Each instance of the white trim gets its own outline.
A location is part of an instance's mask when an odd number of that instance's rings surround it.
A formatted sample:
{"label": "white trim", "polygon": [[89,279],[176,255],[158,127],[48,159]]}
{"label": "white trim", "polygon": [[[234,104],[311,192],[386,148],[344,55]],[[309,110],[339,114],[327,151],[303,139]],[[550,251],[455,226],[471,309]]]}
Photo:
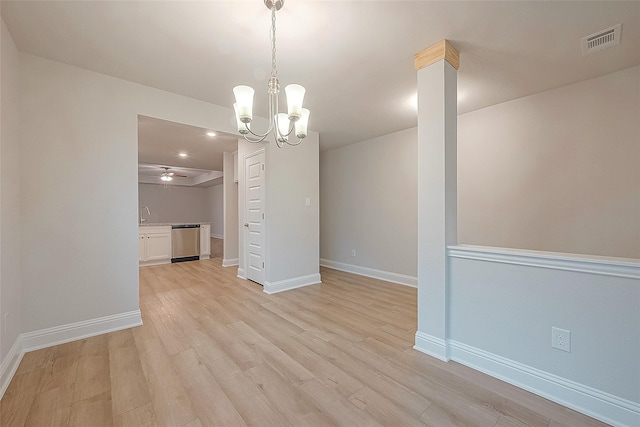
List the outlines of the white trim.
{"label": "white trim", "polygon": [[208,254],[204,254],[206,255],[200,255],[199,258],[201,260],[208,260],[210,259],[210,255]]}
{"label": "white trim", "polygon": [[640,426],[640,404],[610,394],[561,377],[482,350],[453,340],[449,340],[451,359],[455,361],[565,406],[612,425],[621,426]]}
{"label": "white trim", "polygon": [[246,278],[245,274],[244,269],[240,268],[238,268],[237,273],[237,277],[242,279],[246,280]]}
{"label": "white trim", "polygon": [[211,233],[210,237],[211,236],[213,238],[220,239],[224,239],[224,236],[221,234],[217,234]]}
{"label": "white trim", "polygon": [[169,264],[171,263],[171,258],[167,258],[165,259],[155,260],[139,261],[139,267],[143,267],[160,265]]}
{"label": "white trim", "polygon": [[417,277],[411,276],[385,271],[349,264],[339,262],[320,258],[320,264],[321,266],[364,276],[412,287],[417,288]]}
{"label": "white trim", "polygon": [[636,279],[640,279],[640,260],[593,256],[522,250],[513,250],[498,248],[475,246],[459,245],[455,246],[448,246],[447,251],[448,256],[452,258],[459,258],[536,267],[610,276]]}
{"label": "white trim", "polygon": [[321,278],[320,274],[311,274],[313,275],[302,276],[272,283],[265,281],[264,288],[264,292],[268,294],[272,294],[281,292],[302,287],[321,283]]}
{"label": "white trim", "polygon": [[415,342],[414,349],[446,362],[450,361],[448,342],[442,339],[419,331],[417,331],[415,335]]}
{"label": "white trim", "polygon": [[232,259],[223,259],[222,263],[222,267],[226,267],[235,266],[239,265],[239,260],[238,258],[234,258]]}
{"label": "white trim", "polygon": [[8,353],[0,365],[0,398],[1,400],[12,379],[25,353],[22,346],[22,337],[18,336]]}
{"label": "white trim", "polygon": [[136,310],[130,312],[122,313],[59,326],[22,334],[22,344],[23,350],[27,352],[89,337],[142,325],[141,310]]}

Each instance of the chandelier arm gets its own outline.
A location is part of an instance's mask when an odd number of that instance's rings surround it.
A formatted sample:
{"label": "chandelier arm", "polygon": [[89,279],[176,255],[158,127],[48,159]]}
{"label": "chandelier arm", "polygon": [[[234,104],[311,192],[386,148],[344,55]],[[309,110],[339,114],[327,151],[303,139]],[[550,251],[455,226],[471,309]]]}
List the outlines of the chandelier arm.
{"label": "chandelier arm", "polygon": [[273,125],[271,122],[270,125],[266,132],[264,133],[257,133],[253,132],[247,125],[246,127],[249,133],[254,136],[261,139],[262,140],[266,137],[268,136],[272,129]]}
{"label": "chandelier arm", "polygon": [[293,146],[297,146],[301,144],[303,140],[303,138],[298,138],[297,137],[298,141],[294,143],[288,141],[285,141],[288,145]]}
{"label": "chandelier arm", "polygon": [[248,137],[247,134],[243,134],[244,139],[249,142],[252,143],[258,143],[264,141],[269,134],[261,135],[253,134],[253,133],[251,134],[256,135],[257,138],[256,139]]}

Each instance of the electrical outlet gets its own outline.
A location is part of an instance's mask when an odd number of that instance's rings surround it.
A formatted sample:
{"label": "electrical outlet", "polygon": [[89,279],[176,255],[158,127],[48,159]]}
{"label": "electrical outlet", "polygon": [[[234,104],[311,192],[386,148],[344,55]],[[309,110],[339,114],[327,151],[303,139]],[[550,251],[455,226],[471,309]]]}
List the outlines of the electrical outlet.
{"label": "electrical outlet", "polygon": [[570,331],[554,327],[552,327],[552,347],[563,351],[570,352],[571,350],[571,333]]}
{"label": "electrical outlet", "polygon": [[352,257],[356,257],[356,249],[352,249]]}

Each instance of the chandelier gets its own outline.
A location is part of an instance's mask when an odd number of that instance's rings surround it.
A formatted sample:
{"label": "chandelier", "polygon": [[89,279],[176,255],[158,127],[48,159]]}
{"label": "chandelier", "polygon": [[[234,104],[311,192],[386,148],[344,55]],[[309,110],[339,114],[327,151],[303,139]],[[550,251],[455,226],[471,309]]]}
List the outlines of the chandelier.
{"label": "chandelier", "polygon": [[[280,91],[279,81],[277,77],[276,54],[276,11],[282,8],[285,0],[264,0],[266,7],[271,10],[271,60],[271,76],[268,82],[269,112],[269,125],[265,133],[255,133],[251,128],[254,88],[242,85],[234,87],[233,91],[235,96],[234,108],[238,131],[249,142],[256,143],[264,141],[272,131],[277,147],[282,148],[285,144],[298,146],[307,135],[308,120],[310,111],[302,106],[305,90],[303,86],[296,84],[291,84],[285,87],[288,113],[280,113],[278,109],[278,95]],[[297,138],[297,142],[290,142],[289,138],[293,133]]]}

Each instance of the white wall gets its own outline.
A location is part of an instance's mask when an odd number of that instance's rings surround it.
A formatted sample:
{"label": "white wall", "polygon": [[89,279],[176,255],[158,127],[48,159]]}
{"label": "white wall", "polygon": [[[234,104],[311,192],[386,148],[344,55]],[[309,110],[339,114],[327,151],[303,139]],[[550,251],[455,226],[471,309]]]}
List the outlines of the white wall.
{"label": "white wall", "polygon": [[[640,127],[640,66],[464,115],[458,117],[458,239],[459,243],[620,257],[640,258]],[[568,261],[551,258],[541,266],[532,266],[530,256],[518,251],[510,262],[486,260],[483,253],[478,259],[450,258],[451,281],[447,287],[448,335],[444,341],[450,348],[452,358],[597,417],[625,425],[637,425],[640,418],[640,320],[639,316],[640,296],[637,263],[632,277],[612,277],[607,270],[617,271],[616,260],[605,262],[592,273],[581,271],[583,262],[573,270],[565,270]],[[321,257],[347,264],[353,245],[363,242],[382,258],[373,268],[395,272],[388,259],[416,259],[414,241],[393,246],[375,230],[363,230],[361,235],[355,234],[355,219],[368,223],[384,224],[386,211],[380,208],[382,201],[405,204],[408,211],[396,213],[394,227],[406,227],[408,236],[417,234],[417,222],[411,218],[418,190],[397,194],[399,189],[378,184],[376,196],[368,197],[368,175],[383,183],[395,182],[398,158],[414,159],[417,155],[415,129],[321,153]],[[570,354],[551,348],[551,325],[572,331],[572,350]],[[384,164],[370,175],[362,164]],[[380,150],[373,161],[367,155]],[[415,275],[407,266],[404,274]],[[598,259],[585,262],[599,264]]]}
{"label": "white wall", "polygon": [[[244,229],[242,225],[244,221],[244,159],[247,154],[263,149],[265,150],[265,266],[265,280],[264,287],[266,292],[276,292],[296,287],[320,282],[319,267],[319,135],[311,130],[304,141],[297,147],[286,146],[280,150],[273,142],[252,144],[240,139],[238,145],[238,172],[239,248],[239,265],[238,274],[243,278],[245,273]],[[305,206],[306,198],[310,198],[310,206]],[[266,124],[257,128],[266,128]]]}
{"label": "white wall", "polygon": [[22,166],[21,181],[22,219],[21,240],[25,250],[22,262],[23,286],[23,333],[130,311],[138,310],[138,283],[137,236],[138,211],[137,176],[137,114],[233,133],[233,112],[229,109],[29,55],[21,55],[21,110]]}
{"label": "white wall", "polygon": [[[640,419],[640,265],[613,259],[589,258],[547,253],[505,250],[471,246],[450,248],[449,318],[448,343],[452,359],[475,368],[614,425],[639,425]],[[552,326],[570,331],[570,353],[550,347]]]}
{"label": "white wall", "polygon": [[640,258],[640,65],[622,71],[462,115],[458,119],[458,241],[467,244],[632,258]]}
{"label": "white wall", "polygon": [[[634,67],[616,73],[458,116],[458,243],[465,244],[632,258],[640,258],[640,174],[640,134],[639,105],[640,67]],[[320,154],[321,198],[321,257],[325,264],[358,271],[358,267],[366,267],[398,274],[416,276],[417,187],[416,183],[417,129],[410,129],[326,152]],[[351,250],[355,248],[358,257],[351,257]]]}
{"label": "white wall", "polygon": [[224,211],[223,188],[223,183],[215,186],[209,187],[205,190],[207,191],[208,217],[212,223],[211,226],[211,237],[223,238],[224,230]]}
{"label": "white wall", "polygon": [[[338,267],[346,269],[369,268],[409,276],[416,276],[417,252],[417,127],[348,146],[320,153],[320,204],[321,226],[320,253],[323,263],[332,264],[339,263]],[[356,249],[356,257],[352,256],[352,249]]]}
{"label": "white wall", "polygon": [[[280,150],[274,143],[266,144],[266,156],[265,191],[267,221],[266,236],[266,251],[269,267],[266,271],[265,280],[273,285],[295,279],[303,280],[307,277],[316,284],[319,280],[319,137],[314,131],[310,133],[298,147],[286,146]],[[310,198],[310,206],[305,205],[306,198]]]}
{"label": "white wall", "polygon": [[210,194],[209,188],[179,186],[151,184],[138,184],[138,198],[140,207],[147,206],[152,214],[149,216],[145,213],[145,218],[148,217],[147,223],[188,223],[211,222],[213,212],[211,207]]}
{"label": "white wall", "polygon": [[223,227],[223,266],[238,265],[239,249],[238,206],[239,208],[238,193],[238,183],[234,182],[234,169],[237,165],[234,166],[234,154],[225,152],[223,156],[223,218],[224,222]]}
{"label": "white wall", "polygon": [[9,374],[6,370],[11,369],[10,350],[16,341],[21,331],[21,252],[20,230],[21,226],[20,205],[20,145],[18,107],[19,85],[19,56],[13,41],[2,20],[1,22],[0,47],[1,54],[0,85],[0,250],[0,396],[2,396],[4,383]]}

